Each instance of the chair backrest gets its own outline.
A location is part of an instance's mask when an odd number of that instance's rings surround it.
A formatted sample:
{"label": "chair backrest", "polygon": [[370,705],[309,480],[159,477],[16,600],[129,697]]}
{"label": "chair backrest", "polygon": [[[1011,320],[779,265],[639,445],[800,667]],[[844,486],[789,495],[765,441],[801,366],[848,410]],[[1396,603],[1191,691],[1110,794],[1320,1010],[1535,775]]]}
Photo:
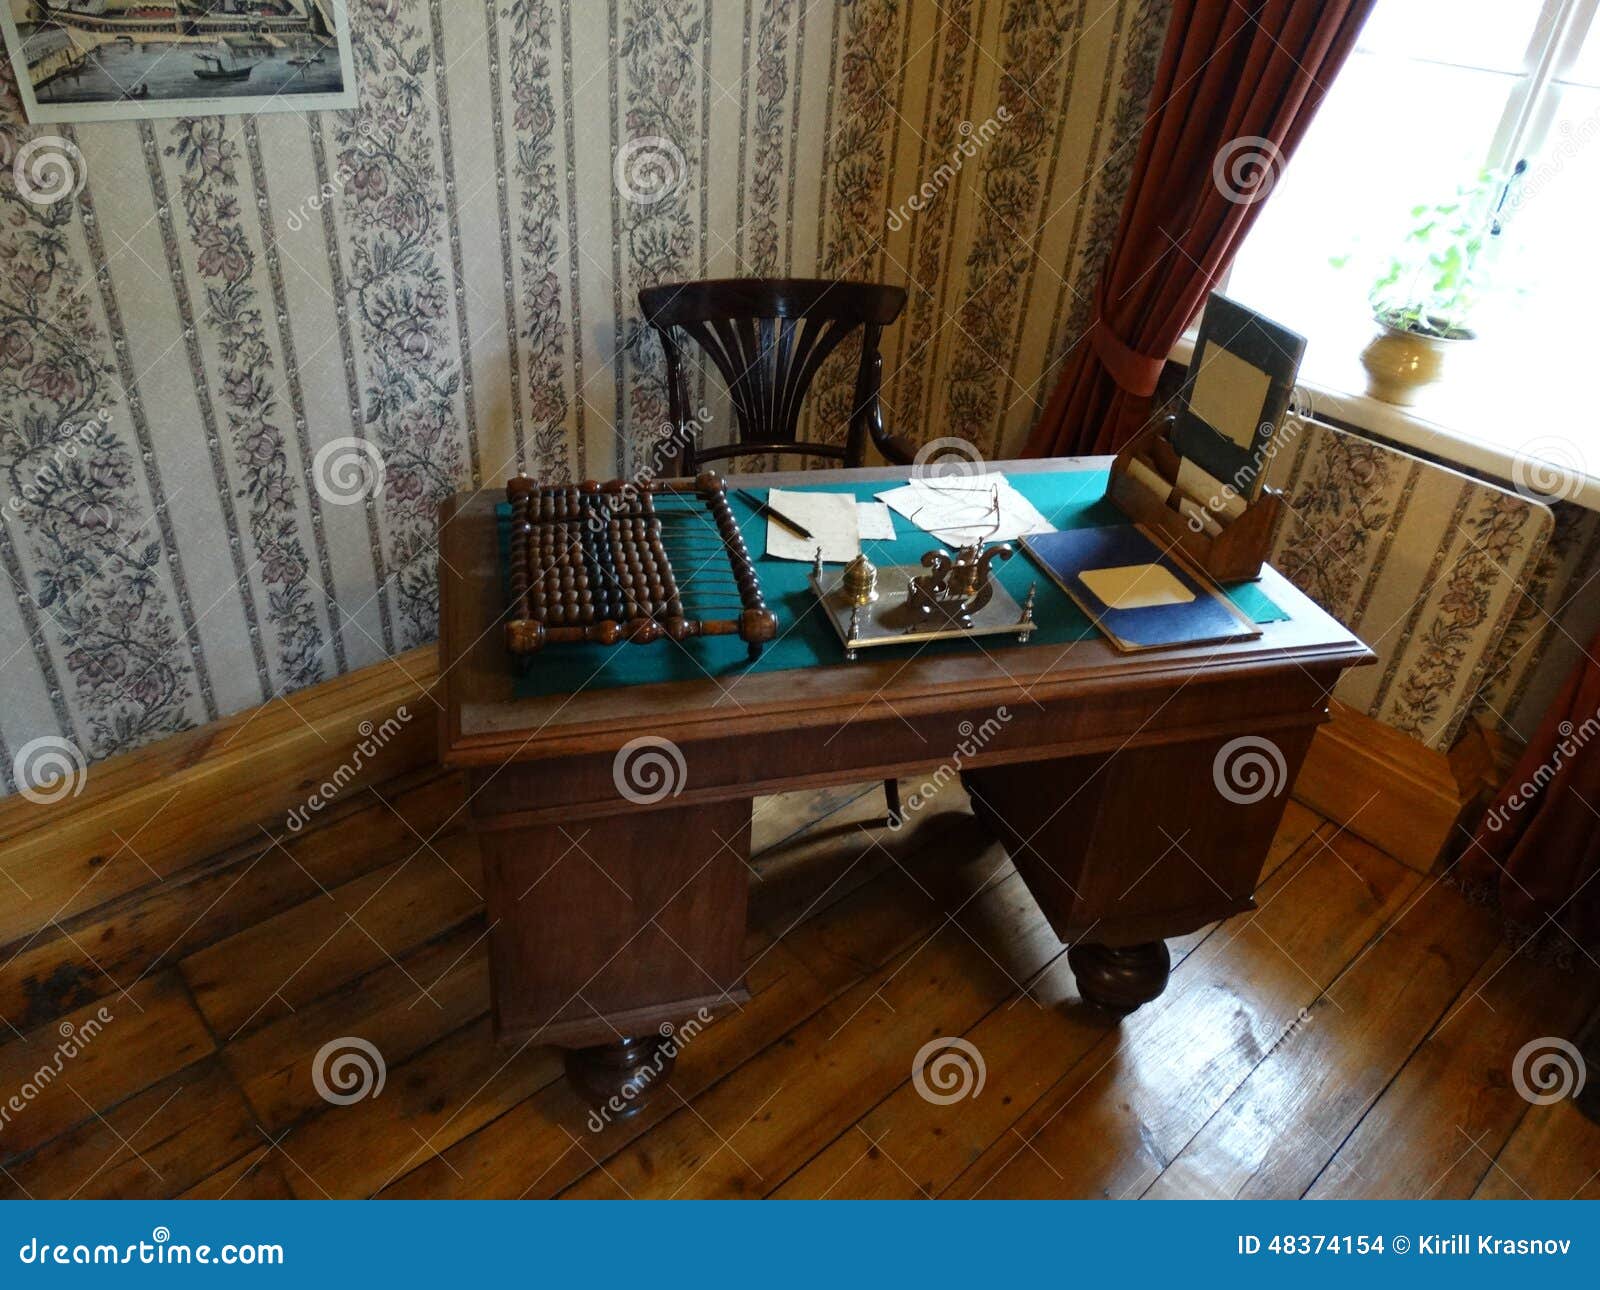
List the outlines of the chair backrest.
{"label": "chair backrest", "polygon": [[[883,435],[879,396],[882,362],[878,346],[882,328],[897,319],[907,299],[904,289],[884,284],[810,279],[726,279],[657,285],[638,293],[645,319],[660,334],[666,361],[671,423],[680,439],[679,471],[693,476],[705,462],[752,452],[799,453],[838,460],[850,467],[864,464],[867,439]],[[821,363],[857,328],[862,329],[861,353],[844,445],[799,441],[797,428],[805,396]],[[679,332],[692,338],[710,358],[725,381],[737,423],[737,442],[704,450],[694,441]]]}

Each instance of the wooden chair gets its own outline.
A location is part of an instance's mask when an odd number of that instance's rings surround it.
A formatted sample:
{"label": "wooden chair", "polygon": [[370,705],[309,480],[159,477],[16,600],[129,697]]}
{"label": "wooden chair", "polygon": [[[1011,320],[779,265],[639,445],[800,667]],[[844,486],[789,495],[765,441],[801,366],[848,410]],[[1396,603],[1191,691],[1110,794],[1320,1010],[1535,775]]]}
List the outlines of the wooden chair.
{"label": "wooden chair", "polygon": [[[812,279],[724,279],[658,285],[638,293],[645,320],[659,333],[666,357],[671,425],[680,437],[677,470],[693,477],[706,462],[753,453],[796,453],[838,461],[847,468],[865,465],[868,437],[890,464],[911,464],[915,445],[884,428],[880,399],[882,360],[878,346],[882,329],[897,319],[907,301],[904,289],[882,284]],[[846,438],[843,445],[801,441],[797,436],[803,402],[819,366],[856,329],[862,329],[862,344]],[[695,441],[679,332],[693,339],[714,363],[727,387],[736,418],[737,441],[724,447],[703,448]]]}
{"label": "wooden chair", "polygon": [[[878,346],[882,328],[896,321],[908,298],[902,288],[882,284],[814,279],[724,279],[658,285],[638,293],[645,320],[659,333],[666,360],[671,425],[678,438],[677,473],[692,478],[708,462],[751,453],[795,453],[836,460],[847,468],[865,466],[868,437],[891,465],[911,464],[916,447],[884,427],[880,399],[882,359]],[[820,364],[858,327],[863,334],[847,436],[844,445],[800,441],[796,435],[803,402]],[[727,387],[737,423],[737,441],[725,447],[701,448],[695,438],[678,332],[692,338],[715,364]],[[883,783],[889,814],[895,820],[902,814],[898,782]]]}

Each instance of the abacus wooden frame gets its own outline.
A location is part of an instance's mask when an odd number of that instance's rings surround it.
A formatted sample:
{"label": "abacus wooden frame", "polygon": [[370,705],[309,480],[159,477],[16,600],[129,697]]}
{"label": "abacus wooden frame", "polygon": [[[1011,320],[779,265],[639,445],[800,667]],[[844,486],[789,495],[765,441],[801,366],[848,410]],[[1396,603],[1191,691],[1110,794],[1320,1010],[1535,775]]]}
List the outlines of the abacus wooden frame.
{"label": "abacus wooden frame", "polygon": [[[754,565],[727,500],[725,483],[715,471],[707,471],[692,479],[585,482],[577,487],[581,495],[629,500],[661,494],[695,495],[703,502],[717,529],[743,608],[734,618],[700,618],[685,614],[636,616],[625,619],[603,618],[590,623],[553,625],[541,620],[531,590],[536,584],[528,565],[528,536],[541,521],[529,518],[530,504],[542,489],[554,487],[520,474],[507,483],[507,496],[512,508],[510,617],[505,626],[505,643],[512,654],[525,659],[552,643],[647,644],[669,639],[680,642],[694,637],[737,635],[748,643],[752,662],[777,634],[776,617],[766,606]],[[664,544],[659,554],[666,567],[670,601],[679,599],[680,591]]]}

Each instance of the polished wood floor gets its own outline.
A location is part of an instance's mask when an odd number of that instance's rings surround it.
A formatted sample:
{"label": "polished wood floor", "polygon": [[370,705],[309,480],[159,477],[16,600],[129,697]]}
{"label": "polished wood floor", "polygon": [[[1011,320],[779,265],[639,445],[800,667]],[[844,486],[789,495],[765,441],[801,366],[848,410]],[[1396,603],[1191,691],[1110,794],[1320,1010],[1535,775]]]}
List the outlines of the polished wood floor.
{"label": "polished wood floor", "polygon": [[[568,1090],[553,1050],[500,1051],[490,1042],[479,861],[471,838],[443,825],[462,800],[457,779],[432,775],[345,803],[313,829],[224,854],[4,952],[0,1012],[10,1024],[0,1051],[0,1192],[16,1196],[354,1196],[1600,1197],[1600,1130],[1565,1101],[1535,1106],[1517,1092],[1512,1063],[1530,1039],[1573,1035],[1600,998],[1600,975],[1588,961],[1570,973],[1513,953],[1492,913],[1291,803],[1255,911],[1174,942],[1172,984],[1161,999],[1121,1021],[1079,1002],[1064,954],[1001,852],[981,834],[958,788],[948,789],[898,834],[881,826],[882,792],[872,787],[792,795],[757,802],[749,1005],[685,1040],[671,1092],[638,1117],[604,1124]],[[361,1055],[355,1039],[380,1055],[384,1082],[348,1105],[328,1101],[313,1078],[319,1052]],[[324,1060],[323,1087],[336,1098],[363,1091],[356,1068]],[[936,1039],[946,1057],[912,1078],[919,1052]],[[578,836],[568,863],[586,863]]]}

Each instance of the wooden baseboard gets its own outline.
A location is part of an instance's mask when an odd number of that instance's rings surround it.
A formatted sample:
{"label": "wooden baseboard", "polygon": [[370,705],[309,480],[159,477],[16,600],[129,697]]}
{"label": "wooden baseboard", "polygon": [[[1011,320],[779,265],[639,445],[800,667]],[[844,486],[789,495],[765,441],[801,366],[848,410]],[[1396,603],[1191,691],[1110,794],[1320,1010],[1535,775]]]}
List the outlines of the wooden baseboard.
{"label": "wooden baseboard", "polygon": [[1316,732],[1292,794],[1310,808],[1412,868],[1428,873],[1462,838],[1457,826],[1466,822],[1495,784],[1494,757],[1487,744],[1472,735],[1479,727],[1469,722],[1467,735],[1449,754],[1428,748],[1415,739],[1335,700],[1330,703],[1331,720]]}
{"label": "wooden baseboard", "polygon": [[437,650],[431,644],[231,717],[91,765],[79,795],[43,805],[16,794],[0,802],[0,947],[137,889],[260,833],[263,822],[279,821],[278,835],[287,836],[308,825],[329,803],[427,764],[435,759],[439,710],[430,693],[438,677]]}

